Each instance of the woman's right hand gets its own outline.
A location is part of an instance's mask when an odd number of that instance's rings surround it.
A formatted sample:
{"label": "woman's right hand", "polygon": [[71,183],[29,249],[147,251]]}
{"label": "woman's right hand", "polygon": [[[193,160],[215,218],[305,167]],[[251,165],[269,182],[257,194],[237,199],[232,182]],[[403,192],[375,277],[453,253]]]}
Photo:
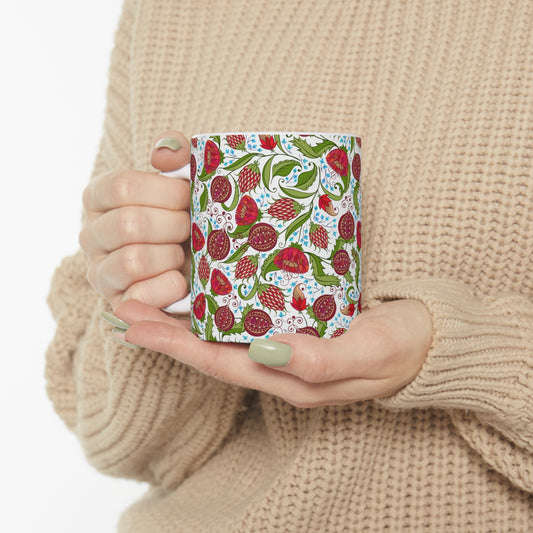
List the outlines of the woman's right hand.
{"label": "woman's right hand", "polygon": [[[131,170],[123,170],[94,177],[83,192],[83,204],[87,214],[79,236],[80,245],[90,259],[88,278],[90,285],[110,303],[114,310],[125,299],[136,299],[155,307],[162,308],[186,296],[188,290],[186,277],[188,273],[190,252],[186,243],[190,234],[190,216],[187,210],[190,205],[190,184],[187,180],[171,178],[154,173]],[[158,170],[165,172],[182,168],[190,159],[189,141],[180,133],[172,131],[161,134],[154,140],[151,153],[151,165]],[[158,147],[160,139],[175,139],[182,147]]]}

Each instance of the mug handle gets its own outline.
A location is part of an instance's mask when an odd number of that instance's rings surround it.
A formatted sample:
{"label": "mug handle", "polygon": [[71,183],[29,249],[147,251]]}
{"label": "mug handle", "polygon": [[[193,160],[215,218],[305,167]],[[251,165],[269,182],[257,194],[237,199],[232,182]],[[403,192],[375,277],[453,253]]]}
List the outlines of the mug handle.
{"label": "mug handle", "polygon": [[[183,314],[190,313],[191,306],[190,297],[190,292],[186,297],[171,304],[163,309],[166,312],[174,314]],[[174,171],[164,172],[160,172],[161,175],[173,178],[184,179],[190,181],[190,163],[179,169]]]}

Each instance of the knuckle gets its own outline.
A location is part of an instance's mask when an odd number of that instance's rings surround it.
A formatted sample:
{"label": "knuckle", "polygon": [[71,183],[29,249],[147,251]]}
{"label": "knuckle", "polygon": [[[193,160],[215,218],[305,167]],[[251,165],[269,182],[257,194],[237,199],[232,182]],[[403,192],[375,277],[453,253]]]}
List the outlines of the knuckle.
{"label": "knuckle", "polygon": [[306,355],[302,378],[305,382],[312,383],[320,383],[328,381],[330,365],[329,359],[324,352],[316,349]]}
{"label": "knuckle", "polygon": [[88,251],[89,247],[89,231],[87,227],[83,227],[80,231],[78,237],[78,242],[82,250],[86,252]]}
{"label": "knuckle", "polygon": [[114,174],[112,180],[110,194],[113,205],[119,206],[128,204],[135,200],[136,196],[135,196],[137,188],[136,186],[136,182],[131,173],[127,171],[119,171]]}
{"label": "knuckle", "polygon": [[183,276],[177,271],[171,271],[169,274],[169,284],[168,291],[172,294],[180,295],[184,295],[188,290],[187,282]]}
{"label": "knuckle", "polygon": [[178,222],[179,234],[179,242],[185,242],[189,238],[191,231],[191,227],[190,214],[184,211],[180,211],[178,214],[179,218]]}
{"label": "knuckle", "polygon": [[178,268],[180,267],[184,264],[185,260],[185,252],[182,246],[180,245],[176,245],[176,264]]}
{"label": "knuckle", "polygon": [[220,351],[219,347],[215,345],[209,351],[204,353],[204,357],[202,359],[202,363],[201,370],[207,375],[215,379],[224,381],[224,376],[221,371],[221,366],[220,362],[221,360]]}
{"label": "knuckle", "polygon": [[190,207],[190,201],[191,197],[190,192],[190,184],[185,180],[174,180],[175,184],[175,195],[180,201],[179,203],[184,205],[184,207]]}
{"label": "knuckle", "polygon": [[86,274],[87,280],[90,286],[96,291],[97,291],[97,276],[96,267],[94,263],[91,263],[88,268]]}
{"label": "knuckle", "polygon": [[138,210],[127,208],[123,208],[118,210],[117,214],[116,231],[122,242],[133,242],[140,237],[140,232],[143,225],[142,217],[138,211]]}
{"label": "knuckle", "polygon": [[145,255],[141,252],[141,248],[137,246],[125,246],[120,253],[120,268],[123,273],[128,279],[133,280],[139,279],[144,273],[146,269],[146,260]]}
{"label": "knuckle", "polygon": [[94,182],[91,181],[83,190],[82,195],[82,203],[86,210],[91,210],[92,205],[94,203],[92,202],[94,186]]}

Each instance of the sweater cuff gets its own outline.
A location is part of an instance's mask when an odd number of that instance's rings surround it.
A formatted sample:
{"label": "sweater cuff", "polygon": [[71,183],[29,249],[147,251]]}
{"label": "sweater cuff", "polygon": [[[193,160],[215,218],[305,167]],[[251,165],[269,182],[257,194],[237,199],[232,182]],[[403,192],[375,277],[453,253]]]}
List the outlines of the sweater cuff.
{"label": "sweater cuff", "polygon": [[491,419],[495,418],[513,425],[524,417],[524,413],[530,411],[533,386],[533,370],[531,366],[531,347],[533,343],[533,307],[527,299],[515,295],[483,301],[476,297],[470,288],[460,283],[447,280],[414,280],[408,281],[380,283],[366,293],[366,305],[372,307],[384,301],[403,299],[415,299],[421,301],[427,306],[433,321],[433,342],[423,366],[415,379],[393,396],[377,401],[388,408],[442,408],[472,410]]}

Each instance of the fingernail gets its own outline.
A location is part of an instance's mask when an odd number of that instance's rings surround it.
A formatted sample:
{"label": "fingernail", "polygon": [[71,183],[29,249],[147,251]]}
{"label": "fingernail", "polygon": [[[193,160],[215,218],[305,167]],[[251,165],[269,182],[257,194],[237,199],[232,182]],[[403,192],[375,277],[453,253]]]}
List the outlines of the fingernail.
{"label": "fingernail", "polygon": [[112,331],[113,336],[112,339],[113,341],[130,348],[139,348],[139,346],[133,344],[126,341],[125,337],[127,329],[125,329],[118,327],[114,327]]}
{"label": "fingernail", "polygon": [[176,139],[171,137],[165,137],[159,140],[158,140],[154,147],[157,149],[164,148],[168,148],[173,151],[175,151],[179,150],[182,146],[180,142]]}
{"label": "fingernail", "polygon": [[111,313],[104,311],[100,315],[102,319],[103,319],[114,326],[121,328],[126,330],[126,329],[130,327],[130,325],[120,319]]}
{"label": "fingernail", "polygon": [[253,360],[264,365],[276,367],[281,366],[285,366],[290,360],[292,353],[292,349],[290,345],[269,340],[261,339],[254,339],[250,345],[248,356]]}
{"label": "fingernail", "polygon": [[129,343],[126,341],[113,337],[112,336],[112,340],[117,343],[132,349],[140,348],[140,347],[131,343]]}

